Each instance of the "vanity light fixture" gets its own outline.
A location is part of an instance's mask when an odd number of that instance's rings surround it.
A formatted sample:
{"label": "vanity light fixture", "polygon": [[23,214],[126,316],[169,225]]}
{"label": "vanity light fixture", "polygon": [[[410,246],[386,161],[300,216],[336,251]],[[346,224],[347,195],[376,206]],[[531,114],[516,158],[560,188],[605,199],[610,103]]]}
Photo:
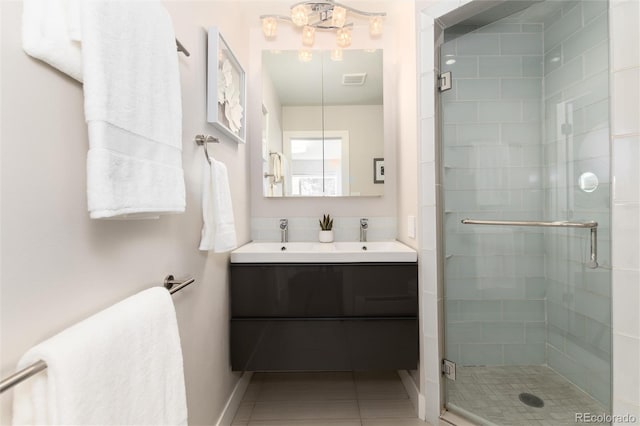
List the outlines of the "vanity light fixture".
{"label": "vanity light fixture", "polygon": [[375,37],[382,33],[382,22],[387,13],[381,12],[367,12],[344,5],[331,0],[319,0],[317,1],[305,1],[294,4],[290,9],[290,16],[276,15],[261,15],[264,37],[271,38],[275,37],[277,29],[277,21],[285,21],[303,28],[302,40],[304,46],[312,47],[314,40],[314,30],[335,31],[337,45],[341,48],[351,46],[351,29],[355,24],[346,22],[348,15],[369,18],[369,28],[370,36]]}

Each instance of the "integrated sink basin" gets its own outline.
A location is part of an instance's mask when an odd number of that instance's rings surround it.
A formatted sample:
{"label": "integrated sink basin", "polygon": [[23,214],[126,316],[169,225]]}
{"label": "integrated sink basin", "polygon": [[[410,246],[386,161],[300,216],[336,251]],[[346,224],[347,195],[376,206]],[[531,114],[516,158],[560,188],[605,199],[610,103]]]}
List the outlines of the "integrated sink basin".
{"label": "integrated sink basin", "polygon": [[383,241],[381,242],[336,242],[332,243],[296,242],[279,243],[275,242],[251,242],[231,252],[230,259],[231,263],[354,263],[385,262],[417,262],[417,251],[397,241]]}

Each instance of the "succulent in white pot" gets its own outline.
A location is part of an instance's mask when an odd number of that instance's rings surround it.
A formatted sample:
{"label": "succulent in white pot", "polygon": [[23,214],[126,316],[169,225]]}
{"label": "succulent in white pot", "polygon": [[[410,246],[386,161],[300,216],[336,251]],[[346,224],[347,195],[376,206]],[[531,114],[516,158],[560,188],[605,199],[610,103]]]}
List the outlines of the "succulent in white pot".
{"label": "succulent in white pot", "polygon": [[327,215],[323,215],[323,219],[319,221],[321,230],[319,232],[319,241],[325,243],[329,243],[334,241],[334,234],[332,229],[333,225],[333,220],[328,213]]}

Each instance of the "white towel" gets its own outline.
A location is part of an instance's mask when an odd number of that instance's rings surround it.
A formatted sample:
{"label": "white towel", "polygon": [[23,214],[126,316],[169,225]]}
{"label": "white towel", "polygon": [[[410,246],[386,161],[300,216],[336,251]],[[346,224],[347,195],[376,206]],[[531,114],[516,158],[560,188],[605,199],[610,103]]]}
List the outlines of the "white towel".
{"label": "white towel", "polygon": [[272,166],[271,164],[273,179],[273,183],[281,183],[283,176],[283,167],[282,162],[283,154],[278,152],[274,152],[270,154]]}
{"label": "white towel", "polygon": [[205,162],[202,199],[203,207],[203,227],[199,249],[205,251],[212,250],[216,252],[227,252],[237,247],[236,235],[231,195],[226,165],[210,157],[211,163]]}
{"label": "white towel", "polygon": [[[88,209],[92,218],[107,218],[121,216],[146,214],[153,216],[164,213],[185,212],[185,193],[181,154],[182,146],[180,82],[175,40],[170,17],[160,1],[120,1],[98,0],[93,1],[45,0],[26,0],[23,19],[27,28],[23,32],[29,35],[37,31],[32,27],[49,28],[58,37],[53,44],[65,47],[64,30],[69,38],[81,38],[82,76],[84,81],[85,115],[88,124],[90,145],[87,161],[87,185]],[[58,13],[49,17],[33,12],[34,8],[49,2],[58,5]],[[24,42],[27,53],[39,50],[32,47],[27,50],[27,41],[36,45],[47,38],[28,37]],[[76,65],[54,65],[66,72]],[[51,53],[62,62],[70,57],[58,54]],[[75,15],[79,17],[81,31],[76,30]],[[58,22],[66,16],[70,16],[68,25]],[[46,44],[39,51],[51,50]]]}
{"label": "white towel", "polygon": [[128,298],[71,327],[30,349],[19,361],[19,369],[41,359],[47,363],[49,368],[15,387],[13,425],[37,424],[42,425],[178,425],[187,424],[187,412],[181,348],[174,307],[169,292],[162,287],[155,287]]}
{"label": "white towel", "polygon": [[28,54],[49,64],[77,80],[82,82],[82,56],[80,40],[80,14],[79,0],[24,0],[22,27],[23,48]]}

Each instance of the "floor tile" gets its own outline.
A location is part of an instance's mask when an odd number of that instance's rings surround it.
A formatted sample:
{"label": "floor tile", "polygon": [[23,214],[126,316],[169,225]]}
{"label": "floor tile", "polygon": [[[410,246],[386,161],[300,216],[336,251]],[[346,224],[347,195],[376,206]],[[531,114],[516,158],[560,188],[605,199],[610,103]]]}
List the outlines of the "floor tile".
{"label": "floor tile", "polygon": [[238,409],[232,422],[232,426],[247,425],[250,418],[251,414],[254,404],[253,402],[246,402],[243,400],[240,405]]}
{"label": "floor tile", "polygon": [[[501,366],[499,367],[457,367],[457,381],[448,383],[448,404],[451,411],[459,407],[461,412],[466,411],[496,424],[505,425],[574,425],[575,413],[581,412],[596,413],[607,413],[606,408],[553,370],[545,366]],[[519,395],[524,392],[533,394],[544,400],[544,406],[539,408],[527,406],[519,400]]]}
{"label": "floor tile", "polygon": [[390,372],[367,372],[363,373],[359,372],[355,374],[355,377],[358,399],[363,400],[396,399],[408,399],[409,397],[403,384],[399,376],[394,370]]}
{"label": "floor tile", "polygon": [[414,407],[410,400],[406,399],[401,400],[360,400],[358,401],[360,408],[360,415],[362,419],[381,418],[415,418],[416,415]]}
{"label": "floor tile", "polygon": [[344,420],[338,419],[336,420],[328,419],[322,420],[275,420],[255,421],[248,424],[250,426],[361,426],[360,420]]}
{"label": "floor tile", "polygon": [[417,418],[391,418],[387,419],[362,419],[362,426],[429,426],[429,424]]}
{"label": "floor tile", "polygon": [[302,373],[295,375],[287,375],[279,374],[272,376],[265,377],[264,381],[260,384],[260,389],[256,399],[258,401],[321,401],[344,400],[353,400],[357,399],[356,387],[351,373]]}
{"label": "floor tile", "polygon": [[358,402],[354,400],[352,401],[275,401],[256,402],[251,415],[251,421],[264,420],[310,420],[333,419],[359,419]]}

